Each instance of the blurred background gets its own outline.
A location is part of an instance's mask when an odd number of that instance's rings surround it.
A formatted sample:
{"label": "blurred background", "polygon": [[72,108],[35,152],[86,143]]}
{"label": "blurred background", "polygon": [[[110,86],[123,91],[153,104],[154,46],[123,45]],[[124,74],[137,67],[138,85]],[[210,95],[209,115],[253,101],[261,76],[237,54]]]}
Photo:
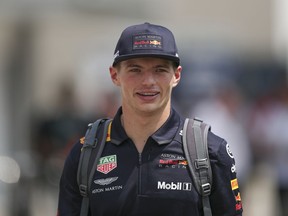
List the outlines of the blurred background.
{"label": "blurred background", "polygon": [[0,201],[0,216],[40,216],[56,215],[58,198],[58,184],[64,160],[71,146],[84,134],[87,124],[103,116],[112,117],[120,102],[118,91],[111,83],[108,69],[113,59],[114,48],[122,30],[129,25],[147,22],[163,25],[172,30],[175,35],[183,68],[181,84],[173,92],[173,106],[185,116],[198,116],[212,125],[212,131],[225,138],[230,145],[237,163],[237,172],[240,184],[245,216],[288,216],[288,74],[287,70],[288,58],[287,54],[288,42],[288,0],[243,0],[239,1],[223,0],[212,1],[204,0],[153,1],[69,0],[0,0]]}

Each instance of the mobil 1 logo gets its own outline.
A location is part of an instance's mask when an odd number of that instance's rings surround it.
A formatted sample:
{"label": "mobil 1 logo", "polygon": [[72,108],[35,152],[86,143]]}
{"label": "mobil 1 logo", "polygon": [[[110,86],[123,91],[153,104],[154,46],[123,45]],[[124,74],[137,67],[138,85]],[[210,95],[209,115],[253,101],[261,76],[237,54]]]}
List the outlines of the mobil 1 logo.
{"label": "mobil 1 logo", "polygon": [[181,191],[181,190],[184,191],[191,191],[192,189],[192,183],[186,182],[172,182],[158,181],[157,185],[157,189],[160,190],[167,190],[178,191],[176,190]]}

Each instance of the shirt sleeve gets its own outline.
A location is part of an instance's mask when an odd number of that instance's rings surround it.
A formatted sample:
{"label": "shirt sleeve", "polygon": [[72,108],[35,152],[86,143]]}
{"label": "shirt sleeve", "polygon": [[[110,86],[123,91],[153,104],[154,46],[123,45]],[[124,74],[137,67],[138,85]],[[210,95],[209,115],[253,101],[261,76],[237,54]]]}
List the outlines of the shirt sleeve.
{"label": "shirt sleeve", "polygon": [[240,192],[237,178],[236,173],[236,166],[233,154],[230,150],[229,145],[224,139],[218,137],[210,132],[210,140],[208,137],[209,152],[211,152],[210,158],[213,176],[212,191],[210,197],[210,202],[213,215],[218,216],[242,216],[243,209],[242,208],[242,204]]}
{"label": "shirt sleeve", "polygon": [[80,214],[82,198],[81,194],[80,194],[78,185],[77,180],[77,173],[80,154],[82,146],[80,143],[78,143],[74,145],[66,159],[61,177],[59,186],[58,209],[57,216],[79,216]]}

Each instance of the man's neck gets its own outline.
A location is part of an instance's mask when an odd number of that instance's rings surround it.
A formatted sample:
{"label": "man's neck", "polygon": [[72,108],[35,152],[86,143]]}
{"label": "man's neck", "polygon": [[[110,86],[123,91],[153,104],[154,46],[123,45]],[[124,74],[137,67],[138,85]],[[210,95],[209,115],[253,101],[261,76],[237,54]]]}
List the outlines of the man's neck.
{"label": "man's neck", "polygon": [[170,114],[170,107],[165,110],[161,112],[155,113],[150,115],[148,114],[145,115],[133,112],[129,112],[128,110],[123,109],[123,113],[121,117],[122,124],[127,134],[132,140],[135,144],[138,151],[139,152],[141,153],[143,149],[148,138],[154,133],[165,123],[168,118]]}

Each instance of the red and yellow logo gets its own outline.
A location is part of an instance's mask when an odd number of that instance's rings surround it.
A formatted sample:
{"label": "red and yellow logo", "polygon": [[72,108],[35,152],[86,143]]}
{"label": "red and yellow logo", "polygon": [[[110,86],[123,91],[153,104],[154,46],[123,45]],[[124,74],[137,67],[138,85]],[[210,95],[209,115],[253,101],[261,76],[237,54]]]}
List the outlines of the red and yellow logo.
{"label": "red and yellow logo", "polygon": [[159,164],[168,165],[188,165],[188,162],[185,160],[179,160],[165,159],[167,160],[163,159],[160,159],[159,162]]}
{"label": "red and yellow logo", "polygon": [[239,191],[236,197],[235,195],[235,198],[237,202],[241,202],[241,197]]}
{"label": "red and yellow logo", "polygon": [[233,179],[232,181],[231,179],[231,186],[232,190],[235,190],[239,188],[238,184],[238,180],[237,179]]}
{"label": "red and yellow logo", "polygon": [[242,209],[242,203],[240,202],[241,203],[237,203],[235,206],[236,211],[238,211]]}
{"label": "red and yellow logo", "polygon": [[242,203],[240,194],[239,191],[236,197],[235,195],[236,204],[235,206],[237,212],[238,211],[242,209]]}
{"label": "red and yellow logo", "polygon": [[150,44],[155,45],[161,45],[161,42],[156,40],[152,40],[151,42],[150,40]]}

